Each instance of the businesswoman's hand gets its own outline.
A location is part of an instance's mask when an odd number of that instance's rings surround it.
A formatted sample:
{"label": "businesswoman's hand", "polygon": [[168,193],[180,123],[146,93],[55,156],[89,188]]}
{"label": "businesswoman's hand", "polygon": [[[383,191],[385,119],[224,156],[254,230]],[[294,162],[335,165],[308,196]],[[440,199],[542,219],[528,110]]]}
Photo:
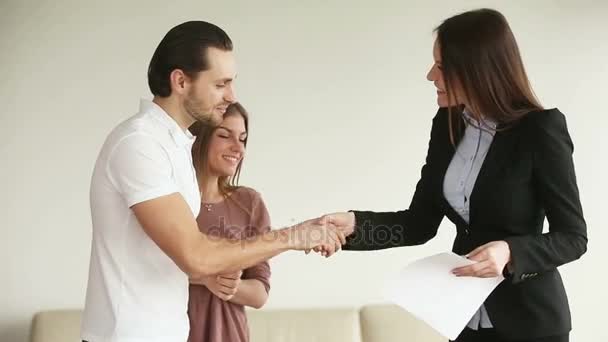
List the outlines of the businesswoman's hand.
{"label": "businesswoman's hand", "polygon": [[468,259],[477,262],[474,264],[457,268],[451,271],[457,276],[469,276],[487,278],[496,277],[503,274],[504,269],[510,261],[511,255],[509,245],[504,241],[493,241],[478,247],[467,255]]}

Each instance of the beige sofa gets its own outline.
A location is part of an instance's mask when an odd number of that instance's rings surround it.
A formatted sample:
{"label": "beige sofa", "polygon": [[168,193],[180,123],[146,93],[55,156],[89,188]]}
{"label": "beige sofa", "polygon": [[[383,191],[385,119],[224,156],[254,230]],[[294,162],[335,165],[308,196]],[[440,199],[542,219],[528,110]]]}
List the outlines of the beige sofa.
{"label": "beige sofa", "polygon": [[[249,310],[248,315],[252,342],[298,342],[303,341],[310,342],[314,341],[337,342],[447,342],[447,340],[439,335],[424,323],[416,319],[406,312],[395,306],[389,305],[370,305],[357,309],[353,308],[341,309],[299,309]],[[30,342],[56,342],[79,341],[79,334],[81,310],[57,310],[41,312],[34,316]]]}

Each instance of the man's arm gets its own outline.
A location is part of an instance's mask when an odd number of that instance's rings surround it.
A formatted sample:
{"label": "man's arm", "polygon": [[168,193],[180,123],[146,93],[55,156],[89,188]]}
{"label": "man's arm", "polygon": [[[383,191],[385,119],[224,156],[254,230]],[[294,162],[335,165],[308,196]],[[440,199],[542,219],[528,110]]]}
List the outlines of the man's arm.
{"label": "man's arm", "polygon": [[179,192],[179,188],[172,176],[171,158],[168,151],[152,136],[142,133],[136,133],[123,138],[114,148],[108,158],[107,168],[109,179],[131,209],[146,233],[190,278],[198,278],[209,275],[239,271],[276,255],[289,249],[302,249],[309,246],[326,245],[335,251],[339,242],[337,230],[317,221],[309,221],[295,227],[269,232],[252,241],[232,241],[202,234],[199,230],[193,214],[185,200]]}
{"label": "man's arm", "polygon": [[344,236],[338,231],[323,221],[318,219],[307,221],[293,227],[276,230],[260,235],[257,239],[238,241],[225,239],[206,235],[200,232],[194,217],[183,197],[178,192],[136,204],[131,207],[141,225],[150,238],[191,278],[200,278],[206,276],[234,272],[250,267],[290,249],[301,250],[322,246],[332,253],[344,242]]}

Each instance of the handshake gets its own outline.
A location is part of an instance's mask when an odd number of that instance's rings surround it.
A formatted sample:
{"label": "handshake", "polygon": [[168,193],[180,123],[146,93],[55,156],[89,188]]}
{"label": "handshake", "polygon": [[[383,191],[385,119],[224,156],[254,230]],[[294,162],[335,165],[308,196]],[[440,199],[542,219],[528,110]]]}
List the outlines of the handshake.
{"label": "handshake", "polygon": [[347,212],[327,214],[320,217],[308,220],[291,227],[282,229],[283,233],[287,238],[289,249],[298,250],[303,250],[308,254],[312,250],[326,257],[330,256],[341,249],[342,245],[346,243],[346,237],[353,233],[355,225],[355,217],[353,213]]}
{"label": "handshake", "polygon": [[[313,250],[323,256],[328,257],[341,249],[342,245],[346,243],[346,237],[353,233],[355,224],[355,217],[353,213],[333,213],[305,221],[290,227],[276,230],[277,235],[281,241],[282,250],[301,250],[306,252],[306,254]],[[206,276],[198,278],[191,278],[189,283],[207,287],[214,295],[225,301],[235,301],[234,297],[237,293],[242,281],[242,271],[223,274]]]}

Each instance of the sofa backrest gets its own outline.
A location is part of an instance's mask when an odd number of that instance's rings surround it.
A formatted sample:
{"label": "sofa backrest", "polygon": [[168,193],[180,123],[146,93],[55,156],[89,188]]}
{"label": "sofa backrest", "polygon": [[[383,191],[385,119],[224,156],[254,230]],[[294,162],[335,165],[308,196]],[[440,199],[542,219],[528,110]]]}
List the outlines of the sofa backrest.
{"label": "sofa backrest", "polygon": [[[286,309],[248,310],[248,317],[252,342],[310,342],[317,341],[340,342],[448,342],[423,322],[418,320],[405,311],[394,305],[369,305],[358,309],[353,308],[335,309]],[[33,318],[30,342],[54,342],[81,341],[79,336],[82,310],[54,310],[37,313]]]}

